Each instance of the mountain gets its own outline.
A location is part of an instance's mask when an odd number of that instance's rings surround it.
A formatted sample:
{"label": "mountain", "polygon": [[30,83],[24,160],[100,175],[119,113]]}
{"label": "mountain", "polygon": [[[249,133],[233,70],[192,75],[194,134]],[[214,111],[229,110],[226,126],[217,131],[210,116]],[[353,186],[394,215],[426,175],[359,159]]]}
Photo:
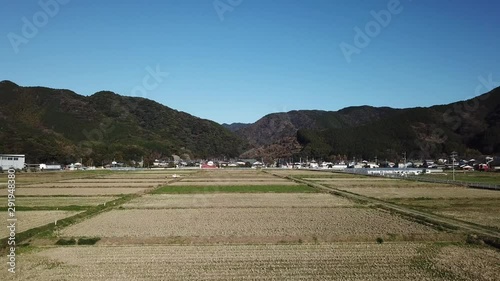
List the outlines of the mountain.
{"label": "mountain", "polygon": [[90,96],[81,96],[69,90],[52,89],[41,87],[21,87],[9,81],[1,81],[0,86],[0,152],[27,154],[28,161],[32,163],[51,162],[68,163],[83,159],[84,164],[94,164],[108,163],[113,160],[119,161],[140,160],[144,157],[146,162],[151,162],[156,158],[169,157],[173,154],[181,155],[186,158],[237,157],[245,147],[245,142],[220,125],[212,121],[198,118],[183,112],[177,111],[153,101],[142,98],[121,96],[111,92],[103,91]]}
{"label": "mountain", "polygon": [[242,123],[230,123],[232,124],[223,123],[222,126],[231,131],[234,132],[241,129],[251,125],[252,124]]}
{"label": "mountain", "polygon": [[[490,92],[469,100],[425,108],[396,109],[385,107],[380,108],[367,106],[351,107],[336,111],[304,110],[270,114],[265,116],[253,124],[234,130],[236,134],[245,139],[253,146],[242,155],[257,158],[263,157],[272,158],[297,156],[320,158],[334,160],[356,157],[366,159],[382,158],[395,159],[401,158],[405,151],[408,157],[419,159],[437,157],[444,157],[456,150],[462,157],[467,156],[475,157],[484,154],[500,154],[500,87]],[[293,148],[292,154],[289,148]]]}
{"label": "mountain", "polygon": [[144,159],[146,163],[176,154],[184,158],[222,158],[226,157],[263,158],[266,162],[283,157],[309,157],[328,160],[353,159],[384,159],[399,160],[406,151],[408,158],[420,159],[444,157],[456,150],[461,157],[500,154],[500,87],[469,100],[438,106],[401,109],[365,106],[350,107],[337,111],[303,110],[269,114],[252,124],[237,123],[220,125],[212,121],[198,118],[143,98],[121,96],[108,91],[98,92],[91,96],[81,96],[69,90],[52,89],[41,87],[21,87],[9,81],[1,81],[0,86],[0,152],[26,154],[30,163],[52,162],[67,163],[83,160],[86,165]]}

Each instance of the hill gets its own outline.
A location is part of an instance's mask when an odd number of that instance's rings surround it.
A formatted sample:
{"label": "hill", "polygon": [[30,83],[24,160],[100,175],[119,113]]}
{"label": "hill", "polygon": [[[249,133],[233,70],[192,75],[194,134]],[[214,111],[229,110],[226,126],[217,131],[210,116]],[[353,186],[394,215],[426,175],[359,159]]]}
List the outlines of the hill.
{"label": "hill", "polygon": [[250,125],[252,124],[242,123],[230,123],[232,124],[223,123],[222,126],[233,132],[241,129]]}
{"label": "hill", "polygon": [[379,108],[367,106],[351,107],[336,111],[318,111],[304,110],[270,114],[265,116],[253,124],[236,129],[235,133],[249,142],[254,147],[243,154],[247,157],[263,157],[272,158],[297,156],[320,158],[333,160],[338,159],[355,158],[372,159],[376,158],[400,159],[405,151],[409,158],[421,159],[446,156],[455,150],[462,156],[476,157],[483,154],[500,154],[500,87],[490,92],[469,100],[425,108],[396,109],[385,107]]}
{"label": "hill", "polygon": [[234,157],[239,155],[245,146],[245,142],[220,125],[212,121],[198,118],[183,112],[177,111],[153,101],[142,98],[121,96],[111,92],[98,92],[91,96],[81,96],[69,90],[52,89],[41,87],[21,87],[9,81],[1,81],[0,86],[0,151],[6,153],[20,153],[27,154],[28,161],[33,163],[54,161],[61,163],[68,163],[83,159],[85,165],[96,165],[113,161],[141,160],[143,156],[146,162],[150,162],[157,158],[168,157],[174,154],[197,158],[226,157]]}

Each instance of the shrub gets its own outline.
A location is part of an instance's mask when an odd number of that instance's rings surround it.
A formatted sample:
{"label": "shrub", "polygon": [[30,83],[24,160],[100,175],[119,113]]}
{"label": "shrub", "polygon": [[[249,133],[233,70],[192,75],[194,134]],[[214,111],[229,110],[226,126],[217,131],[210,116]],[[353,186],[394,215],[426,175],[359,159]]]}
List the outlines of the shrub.
{"label": "shrub", "polygon": [[384,242],[383,238],[379,237],[378,238],[377,236],[376,241],[378,244],[382,244]]}
{"label": "shrub", "polygon": [[95,237],[91,238],[80,238],[78,241],[78,245],[93,245],[98,242],[101,238],[99,237]]}
{"label": "shrub", "polygon": [[480,245],[484,243],[477,235],[473,234],[468,234],[466,239],[466,243],[468,244],[475,245]]}
{"label": "shrub", "polygon": [[76,244],[76,240],[74,238],[68,239],[60,238],[62,239],[60,239],[54,244],[59,245],[74,245]]}

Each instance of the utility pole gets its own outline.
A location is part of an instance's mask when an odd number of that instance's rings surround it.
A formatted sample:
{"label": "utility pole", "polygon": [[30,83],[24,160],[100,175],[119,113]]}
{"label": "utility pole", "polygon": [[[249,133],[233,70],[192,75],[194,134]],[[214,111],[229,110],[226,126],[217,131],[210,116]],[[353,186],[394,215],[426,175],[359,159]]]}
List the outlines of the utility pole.
{"label": "utility pole", "polygon": [[407,176],[406,172],[407,166],[406,164],[407,160],[407,153],[405,152],[403,153],[404,157],[404,168],[405,176]]}
{"label": "utility pole", "polygon": [[455,164],[455,157],[457,156],[457,152],[455,151],[453,151],[451,155],[452,159],[452,167],[453,181],[455,181],[455,168],[454,170]]}

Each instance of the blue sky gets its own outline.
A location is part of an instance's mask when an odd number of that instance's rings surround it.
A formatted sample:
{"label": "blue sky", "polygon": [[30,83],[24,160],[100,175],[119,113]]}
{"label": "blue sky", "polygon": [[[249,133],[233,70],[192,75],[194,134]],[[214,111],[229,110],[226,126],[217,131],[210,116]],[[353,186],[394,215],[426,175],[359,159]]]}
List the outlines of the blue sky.
{"label": "blue sky", "polygon": [[[269,113],[301,109],[337,110],[349,106],[364,105],[400,107],[428,106],[461,100],[473,97],[481,76],[494,82],[480,88],[482,93],[500,84],[500,37],[500,0],[399,0],[366,0],[183,0],[131,1],[63,0],[19,1],[1,0],[2,7],[0,14],[0,80],[9,80],[24,86],[44,86],[70,89],[82,95],[90,95],[101,90],[108,90],[124,95],[146,97],[178,110],[219,122],[252,122]],[[355,42],[356,26],[369,38],[369,44]],[[340,44],[348,45],[358,50],[346,58]],[[378,23],[371,12],[391,16]],[[45,10],[40,3],[50,3]],[[155,79],[149,72],[157,72]]]}

